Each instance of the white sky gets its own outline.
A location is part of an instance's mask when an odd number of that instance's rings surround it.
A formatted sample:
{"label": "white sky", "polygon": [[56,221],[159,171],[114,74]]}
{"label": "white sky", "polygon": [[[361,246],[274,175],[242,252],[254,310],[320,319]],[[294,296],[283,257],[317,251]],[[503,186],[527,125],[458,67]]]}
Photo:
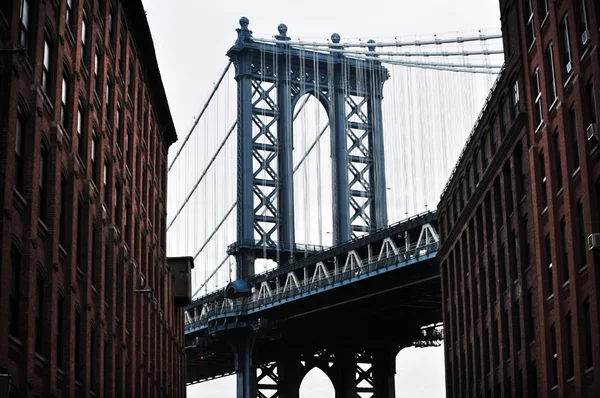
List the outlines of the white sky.
{"label": "white sky", "polygon": [[[266,37],[276,34],[278,23],[287,23],[289,36],[295,37],[325,39],[335,31],[343,37],[377,38],[496,28],[500,25],[498,0],[401,0],[341,1],[303,0],[298,3],[257,0],[252,1],[144,0],[164,84],[180,141],[185,137],[194,119],[227,61],[225,54],[235,41],[239,18],[244,15],[250,19],[250,29],[258,36]],[[406,349],[398,356],[396,383],[397,396],[424,397],[444,397],[443,348]],[[465,112],[467,121],[457,120],[445,121],[441,124],[458,123],[456,138],[447,163],[453,164],[483,102],[487,89],[482,90],[476,82],[466,87],[479,91],[473,95],[474,108]],[[189,397],[235,397],[235,378],[230,377],[188,388]],[[307,376],[302,386],[301,397],[334,397],[325,375],[314,372]],[[390,198],[405,181],[392,179],[388,169],[388,186],[393,187],[388,194],[389,213],[396,214],[426,210],[420,204],[397,202]],[[429,209],[433,208],[440,189],[438,181],[435,192],[428,194]],[[170,192],[169,202],[181,202],[182,198]],[[450,168],[446,167],[441,174],[442,180],[447,177]],[[410,115],[419,120],[431,115]],[[419,77],[407,74],[402,79]],[[404,200],[411,202],[404,192]],[[186,239],[181,236],[176,236],[178,240]],[[486,79],[484,85],[492,81]]]}

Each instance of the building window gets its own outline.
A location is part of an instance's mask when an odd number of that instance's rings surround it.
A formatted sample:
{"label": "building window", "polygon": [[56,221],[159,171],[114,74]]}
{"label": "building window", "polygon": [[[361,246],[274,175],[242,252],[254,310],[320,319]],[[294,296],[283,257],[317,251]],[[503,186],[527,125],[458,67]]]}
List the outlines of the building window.
{"label": "building window", "polygon": [[102,84],[101,79],[99,73],[100,73],[99,66],[100,62],[99,58],[100,50],[98,46],[96,46],[95,53],[94,64],[94,68],[95,90],[95,95],[99,98],[101,91]]}
{"label": "building window", "polygon": [[122,190],[121,185],[117,182],[115,185],[115,199],[114,208],[115,222],[117,226],[120,230],[122,227]]}
{"label": "building window", "polygon": [[558,383],[558,357],[557,348],[556,331],[555,326],[553,323],[551,326],[551,349],[550,353],[552,357],[552,386],[556,386]]}
{"label": "building window", "polygon": [[552,41],[550,41],[546,50],[545,59],[546,64],[545,71],[549,96],[549,105],[551,106],[557,98],[557,89],[555,69],[554,62],[554,50]]}
{"label": "building window", "polygon": [[98,363],[97,358],[97,353],[96,332],[93,326],[90,331],[90,352],[89,354],[91,359],[90,364],[90,389],[93,393],[95,391],[96,381],[96,363]]}
{"label": "building window", "polygon": [[114,26],[115,14],[114,10],[111,5],[109,12],[108,19],[109,44],[112,45],[114,41],[114,33],[115,31]]}
{"label": "building window", "polygon": [[64,368],[64,352],[63,347],[64,325],[64,299],[63,295],[59,292],[57,302],[57,323],[56,346],[56,350],[57,366],[60,370]]}
{"label": "building window", "polygon": [[526,0],[525,8],[524,12],[525,16],[526,32],[527,47],[530,48],[535,40],[535,35],[534,16],[532,0]]}
{"label": "building window", "polygon": [[576,116],[575,109],[572,107],[569,111],[570,127],[572,138],[572,150],[573,168],[573,172],[580,167],[579,146],[579,141],[578,136]]}
{"label": "building window", "polygon": [[24,194],[24,183],[25,161],[24,152],[26,136],[25,133],[25,121],[20,111],[17,118],[15,140],[15,162],[14,169],[15,167],[14,183],[15,187],[20,193]]}
{"label": "building window", "polygon": [[587,246],[585,230],[584,220],[584,212],[583,205],[581,197],[576,206],[576,213],[578,229],[579,237],[579,245],[580,267],[583,267],[587,265]]}
{"label": "building window", "polygon": [[598,123],[597,122],[596,97],[592,78],[590,79],[586,87],[587,95],[587,106],[588,108],[586,114],[588,121],[587,126]]}
{"label": "building window", "polygon": [[109,113],[110,115],[111,109],[110,105],[111,101],[111,92],[112,84],[111,80],[110,75],[107,75],[106,88],[106,98],[105,100],[107,108],[108,106],[107,113]]}
{"label": "building window", "polygon": [[539,5],[541,10],[543,11],[543,16],[542,20],[546,20],[544,19],[548,16],[549,12],[548,0],[541,0]]}
{"label": "building window", "polygon": [[519,300],[516,300],[513,306],[513,328],[514,328],[516,348],[517,352],[521,351],[522,345],[522,340],[520,318],[521,318],[520,313],[521,312],[520,308],[520,304]]}
{"label": "building window", "polygon": [[67,244],[67,220],[71,218],[69,216],[67,213],[69,207],[68,204],[67,187],[67,183],[66,179],[62,176],[60,185],[61,189],[60,194],[61,194],[59,228],[59,243],[64,249]]}
{"label": "building window", "polygon": [[512,100],[512,119],[514,120],[519,112],[519,86],[518,81],[517,79],[514,83],[513,87]]}
{"label": "building window", "polygon": [[540,82],[539,68],[536,68],[534,73],[532,77],[532,96],[534,100],[534,125],[536,129],[540,126],[543,120],[542,105],[542,92]]}
{"label": "building window", "polygon": [[495,117],[492,121],[491,126],[491,148],[492,156],[496,153],[498,146],[498,133],[496,121]]}
{"label": "building window", "polygon": [[28,48],[28,39],[30,19],[29,6],[29,0],[21,0],[20,13],[20,44],[22,48]]}
{"label": "building window", "polygon": [[80,158],[85,164],[87,157],[86,151],[86,147],[85,143],[86,143],[84,132],[85,128],[84,124],[85,112],[83,104],[80,102],[78,106],[77,125],[77,141],[78,139],[77,146],[78,154]]}
{"label": "building window", "polygon": [[39,175],[39,218],[44,224],[47,220],[48,194],[48,180],[47,176],[48,172],[48,152],[44,147],[41,152]]}
{"label": "building window", "polygon": [[121,116],[122,110],[120,101],[117,101],[116,120],[116,125],[115,127],[117,135],[117,144],[118,148],[122,148],[123,142],[123,137],[121,123]]}
{"label": "building window", "polygon": [[86,13],[84,11],[82,19],[81,41],[81,61],[85,63],[87,59],[86,58],[87,50],[86,52],[87,36],[87,28],[88,22]]}
{"label": "building window", "polygon": [[103,204],[106,206],[109,199],[110,198],[108,190],[108,175],[109,169],[108,162],[106,161],[104,162],[103,173]]}
{"label": "building window", "polygon": [[61,110],[60,119],[62,126],[66,129],[68,122],[67,117],[68,113],[68,109],[67,109],[69,101],[69,82],[67,76],[63,74],[62,82],[61,101]]}
{"label": "building window", "polygon": [[504,184],[504,188],[507,214],[509,215],[512,214],[514,209],[513,196],[512,182],[510,164],[508,160],[503,169]]}
{"label": "building window", "polygon": [[507,128],[506,106],[506,105],[503,99],[500,106],[500,111],[499,115],[500,119],[500,134],[502,138],[505,136]]}
{"label": "building window", "polygon": [[566,234],[566,221],[564,217],[560,220],[560,246],[556,249],[562,250],[562,260],[563,280],[563,284],[569,280],[569,270],[567,245]]}
{"label": "building window", "polygon": [[74,349],[75,353],[74,363],[75,367],[75,379],[81,382],[82,378],[83,365],[82,360],[82,331],[81,318],[79,313],[77,312],[75,316],[75,345]]}
{"label": "building window", "polygon": [[91,255],[92,267],[91,271],[92,283],[93,286],[98,286],[97,284],[98,272],[100,272],[99,263],[100,258],[98,252],[98,227],[96,226],[96,222],[94,219],[92,226],[92,240]]}
{"label": "building window", "polygon": [[567,362],[567,377],[570,378],[574,377],[574,354],[573,339],[572,316],[570,312],[566,316],[567,340],[567,357],[568,355]]}
{"label": "building window", "polygon": [[131,128],[129,125],[127,128],[127,133],[125,136],[125,142],[124,146],[126,153],[126,166],[130,172],[131,172],[133,160],[133,141]]}
{"label": "building window", "polygon": [[562,37],[563,57],[563,63],[565,70],[567,76],[571,74],[573,71],[572,59],[570,38],[568,16],[566,13],[561,24]]}
{"label": "building window", "polygon": [[486,326],[484,337],[484,370],[487,375],[490,371],[490,367],[489,344],[489,330]]}
{"label": "building window", "polygon": [[590,301],[587,297],[583,304],[583,324],[584,330],[583,343],[583,349],[585,357],[585,363],[586,369],[593,367],[593,355],[594,357],[592,338],[592,323],[591,318]]}
{"label": "building window", "polygon": [[563,184],[562,177],[562,168],[560,148],[559,133],[558,129],[556,129],[553,136],[554,152],[556,172],[556,187],[557,191],[563,188]]}
{"label": "building window", "polygon": [[530,246],[528,230],[528,220],[527,215],[523,218],[522,227],[522,235],[524,239],[522,241],[522,264],[523,268],[527,269],[531,265],[530,256]]}
{"label": "building window", "polygon": [[133,98],[134,94],[134,66],[132,61],[129,66],[128,81],[128,94],[131,100]]}
{"label": "building window", "polygon": [[125,40],[123,36],[123,34],[121,34],[119,41],[120,54],[119,65],[119,69],[120,75],[122,78],[125,72],[126,60],[126,49]]}
{"label": "building window", "polygon": [[529,386],[528,391],[529,389],[528,395],[529,397],[529,392],[531,392],[531,396],[534,397],[538,397],[538,393],[537,395],[538,390],[537,373],[537,365],[535,361],[533,361],[529,367],[528,384]]}
{"label": "building window", "polygon": [[548,291],[548,296],[551,296],[553,293],[553,273],[552,256],[551,249],[552,249],[550,237],[548,234],[545,239],[546,258],[547,268]]}
{"label": "building window", "polygon": [[588,46],[591,42],[591,38],[589,22],[589,16],[587,6],[587,0],[578,0],[577,5],[579,9],[578,30],[581,34],[581,43],[584,48]]}
{"label": "building window", "polygon": [[508,330],[509,326],[509,313],[507,309],[504,313],[502,329],[502,338],[503,358],[505,361],[509,359],[511,354],[510,346],[510,342]]}
{"label": "building window", "polygon": [[85,270],[87,269],[86,265],[87,241],[86,243],[87,235],[87,230],[86,214],[84,211],[84,207],[82,203],[78,201],[77,212],[77,265],[80,269]]}
{"label": "building window", "polygon": [[50,97],[51,63],[51,54],[52,48],[48,38],[44,38],[44,43],[43,65],[42,72],[42,88],[45,93]]}
{"label": "building window", "polygon": [[471,198],[470,197],[472,193],[473,186],[473,182],[472,171],[470,165],[468,165],[466,170],[467,188],[466,187],[467,190],[466,195],[467,193],[467,198]]}
{"label": "building window", "polygon": [[126,243],[129,245],[131,240],[131,229],[129,225],[129,221],[131,216],[131,206],[130,202],[127,202],[125,208],[124,230],[124,234]]}
{"label": "building window", "polygon": [[35,324],[35,349],[37,353],[42,354],[43,346],[44,324],[44,278],[38,273],[36,280],[36,301]]}
{"label": "building window", "polygon": [[496,319],[493,324],[492,334],[493,338],[492,345],[494,359],[494,363],[497,367],[499,365],[500,359],[499,346],[499,342],[500,336],[498,328],[498,320]]}
{"label": "building window", "polygon": [[98,138],[94,130],[92,135],[90,155],[91,159],[92,175],[92,180],[98,187],[98,175],[99,177],[98,163],[97,159],[100,157],[99,151],[100,147],[98,143]]}
{"label": "building window", "polygon": [[526,334],[527,332],[527,338],[529,342],[535,341],[535,324],[536,322],[534,314],[534,299],[533,290],[530,288],[527,295],[527,302],[528,320]]}
{"label": "building window", "polygon": [[539,161],[541,188],[540,194],[541,198],[542,209],[546,209],[548,205],[547,194],[547,182],[545,168],[545,159],[543,151],[539,155]]}
{"label": "building window", "polygon": [[478,148],[475,150],[474,161],[475,183],[475,186],[477,186],[479,182],[481,170],[480,159],[479,153],[479,149]]}
{"label": "building window", "polygon": [[9,333],[13,336],[17,338],[19,337],[19,320],[21,300],[21,291],[20,280],[21,262],[22,258],[16,247],[12,246],[11,251],[11,268],[10,281],[9,304],[9,315],[8,319],[9,327]]}
{"label": "building window", "polygon": [[486,133],[485,133],[482,139],[482,158],[483,170],[486,170],[488,166],[489,162],[488,138]]}
{"label": "building window", "polygon": [[66,5],[65,20],[65,24],[68,30],[71,30],[71,25],[72,5],[72,0],[66,0]]}

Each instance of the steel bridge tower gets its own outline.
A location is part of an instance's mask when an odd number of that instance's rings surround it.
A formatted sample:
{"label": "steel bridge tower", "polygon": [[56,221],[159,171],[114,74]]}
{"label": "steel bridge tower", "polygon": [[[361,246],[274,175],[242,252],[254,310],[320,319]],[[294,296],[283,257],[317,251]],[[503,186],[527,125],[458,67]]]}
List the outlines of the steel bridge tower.
{"label": "steel bridge tower", "polygon": [[[333,239],[334,246],[341,245],[362,234],[368,234],[387,226],[386,183],[381,105],[383,86],[389,75],[376,56],[374,47],[370,47],[365,60],[345,57],[341,52],[340,35],[332,34],[329,51],[321,52],[297,49],[288,43],[287,26],[280,24],[276,43],[267,43],[253,38],[248,19],[243,17],[237,30],[237,41],[227,54],[235,66],[235,78],[237,82],[237,241],[228,247],[228,253],[236,257],[236,279],[225,288],[225,300],[241,298],[252,295],[251,280],[255,274],[254,265],[256,259],[267,258],[282,266],[306,256],[307,248],[297,243],[294,234],[293,133],[293,113],[303,95],[312,95],[322,104],[328,115],[331,139]],[[354,397],[362,391],[369,391],[377,398],[394,398],[395,359],[400,346],[410,346],[416,340],[414,335],[407,335],[401,344],[384,345],[378,340],[363,346],[365,324],[355,330],[348,328],[343,342],[336,336],[322,337],[320,342],[299,336],[297,345],[292,346],[279,338],[287,327],[263,317],[248,319],[241,317],[233,323],[222,326],[207,339],[226,343],[234,359],[238,397],[249,398],[269,396],[260,391],[278,390],[275,396],[297,398],[301,381],[311,366],[317,366],[328,374],[336,389],[336,397]],[[358,364],[367,363],[369,370],[362,371]],[[268,378],[273,384],[264,384]]]}
{"label": "steel bridge tower", "polygon": [[237,86],[238,125],[237,194],[237,240],[228,250],[237,260],[237,281],[244,281],[254,275],[254,260],[265,256],[280,263],[289,261],[307,249],[298,247],[294,234],[293,138],[293,112],[300,98],[307,94],[313,95],[324,106],[329,118],[331,137],[333,212],[333,245],[345,243],[356,234],[372,232],[387,225],[386,186],[381,104],[383,84],[390,75],[377,59],[372,48],[372,60],[349,59],[334,50],[341,50],[340,35],[332,34],[332,50],[329,54],[296,49],[284,43],[289,40],[285,24],[279,25],[276,45],[254,41],[247,17],[241,17],[236,44],[227,53],[235,66]]}

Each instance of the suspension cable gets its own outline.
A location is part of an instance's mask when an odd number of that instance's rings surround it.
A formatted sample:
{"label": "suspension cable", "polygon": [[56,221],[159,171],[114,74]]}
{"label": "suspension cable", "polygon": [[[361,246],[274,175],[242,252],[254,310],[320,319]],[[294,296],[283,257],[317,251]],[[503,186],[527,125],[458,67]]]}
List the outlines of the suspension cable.
{"label": "suspension cable", "polygon": [[182,211],[190,199],[193,194],[199,186],[201,182],[204,178],[215,161],[220,152],[224,147],[231,135],[237,125],[237,121],[235,121],[226,136],[221,143],[205,168],[203,172],[196,183],[171,221],[167,227],[167,231],[168,231]]}
{"label": "suspension cable", "polygon": [[202,288],[206,286],[211,278],[213,277],[227,260],[230,256],[231,255],[227,255],[220,263],[211,274],[206,279],[202,285],[196,290],[192,296],[192,299],[196,297],[196,295],[200,292]]}
{"label": "suspension cable", "polygon": [[465,66],[450,67],[446,66],[433,66],[425,64],[406,63],[401,61],[391,60],[383,61],[388,64],[395,65],[404,66],[414,68],[426,69],[457,72],[474,73],[488,74],[497,75],[502,67],[489,67],[495,69],[481,69]]}
{"label": "suspension cable", "polygon": [[199,250],[196,253],[193,258],[195,260],[198,256],[212,239],[226,220],[232,212],[236,207],[237,203],[237,200],[230,208],[228,211],[215,228],[211,234],[206,240]]}
{"label": "suspension cable", "polygon": [[489,50],[486,49],[482,50],[445,51],[429,52],[392,51],[382,52],[349,50],[333,48],[324,48],[312,46],[293,47],[295,48],[301,48],[324,52],[333,52],[345,54],[371,56],[378,55],[408,57],[450,57],[459,56],[466,57],[478,55],[490,55],[503,54],[503,49]]}
{"label": "suspension cable", "polygon": [[383,58],[363,57],[356,56],[349,58],[362,61],[376,60],[387,63],[404,66],[424,67],[444,67],[451,68],[474,69],[501,69],[503,65],[479,64],[461,64],[451,63],[429,62],[410,61],[406,61],[388,58]]}
{"label": "suspension cable", "polygon": [[215,85],[208,99],[204,105],[190,130],[172,161],[167,170],[170,171],[173,166],[175,162],[178,158],[189,139],[191,135],[196,127],[211,101],[228,71],[232,63],[231,59],[227,64],[223,72],[218,81]]}
{"label": "suspension cable", "polygon": [[[386,42],[386,41],[370,43],[366,42],[350,43],[336,43],[335,47],[360,47],[364,48],[373,47],[395,47],[416,46],[437,45],[453,43],[461,43],[477,41],[483,41],[503,38],[501,33],[496,33],[494,34],[479,34],[479,35],[441,39],[436,37],[433,39],[424,40],[402,41],[397,40]],[[334,44],[330,42],[317,42],[297,40],[286,41],[269,38],[258,38],[254,37],[252,41],[259,43],[284,44],[293,46],[332,47]]]}

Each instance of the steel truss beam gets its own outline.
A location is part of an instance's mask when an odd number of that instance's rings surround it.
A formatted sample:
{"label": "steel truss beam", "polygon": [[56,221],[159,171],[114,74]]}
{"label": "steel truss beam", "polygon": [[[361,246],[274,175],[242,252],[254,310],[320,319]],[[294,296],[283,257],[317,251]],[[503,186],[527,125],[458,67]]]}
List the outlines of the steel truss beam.
{"label": "steel truss beam", "polygon": [[[252,375],[244,379],[255,380],[255,385],[247,385],[247,391],[255,392],[257,398],[298,398],[301,384],[306,375],[314,368],[320,369],[327,375],[334,387],[336,398],[358,397],[379,398],[395,398],[395,359],[400,348],[394,347],[383,347],[376,349],[351,350],[337,347],[330,349],[282,350],[275,361],[269,361],[261,365],[254,364],[246,370]],[[238,369],[238,378],[245,378],[241,373],[245,370]],[[238,389],[238,397],[246,398],[246,394],[241,396]],[[240,358],[244,355],[240,352]]]}

